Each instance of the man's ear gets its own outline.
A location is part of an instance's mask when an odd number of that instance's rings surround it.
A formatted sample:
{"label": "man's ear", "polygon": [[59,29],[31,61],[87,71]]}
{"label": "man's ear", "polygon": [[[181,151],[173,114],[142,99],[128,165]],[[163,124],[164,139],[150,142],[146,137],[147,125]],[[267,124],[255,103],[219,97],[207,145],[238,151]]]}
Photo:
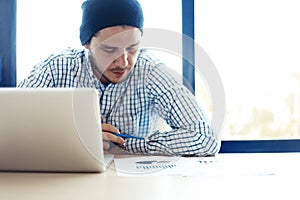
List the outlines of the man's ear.
{"label": "man's ear", "polygon": [[89,45],[90,47],[89,43],[86,43],[84,46],[85,48],[89,50]]}

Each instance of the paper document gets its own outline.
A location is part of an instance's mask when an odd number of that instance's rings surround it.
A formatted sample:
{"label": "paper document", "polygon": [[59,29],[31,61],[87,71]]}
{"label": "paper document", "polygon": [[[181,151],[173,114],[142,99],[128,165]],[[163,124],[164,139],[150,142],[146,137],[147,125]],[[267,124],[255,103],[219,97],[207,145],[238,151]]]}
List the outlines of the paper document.
{"label": "paper document", "polygon": [[184,176],[193,175],[193,173],[196,173],[199,168],[199,163],[197,158],[170,157],[164,156],[141,156],[143,157],[123,158],[115,158],[114,161],[118,176],[133,176],[140,175],[144,176],[167,175],[177,175]]}
{"label": "paper document", "polygon": [[264,176],[275,175],[274,164],[267,162],[262,162],[262,158],[252,155],[222,155],[224,156],[208,157],[178,157],[156,156],[149,156],[125,158],[118,158],[114,159],[116,169],[119,176],[158,176],[165,175],[170,176],[174,175],[181,176],[212,176],[216,177],[229,176]]}

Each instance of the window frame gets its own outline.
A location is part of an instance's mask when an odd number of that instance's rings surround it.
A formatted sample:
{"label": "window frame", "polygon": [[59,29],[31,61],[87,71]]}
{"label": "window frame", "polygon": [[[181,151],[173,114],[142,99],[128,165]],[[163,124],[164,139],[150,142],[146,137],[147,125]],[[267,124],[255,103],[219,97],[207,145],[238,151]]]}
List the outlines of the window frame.
{"label": "window frame", "polygon": [[[220,153],[261,153],[284,152],[300,152],[300,139],[287,139],[277,140],[235,140],[221,141],[221,146]],[[187,36],[194,40],[194,27],[195,23],[194,14],[195,10],[194,5],[194,0],[182,0],[182,33]],[[191,91],[195,91],[195,73],[193,64],[187,63],[183,59],[183,79],[192,81],[186,85],[192,85]],[[195,53],[194,44],[190,44],[183,40],[183,51],[182,53],[184,58],[189,58],[189,60],[195,60]]]}
{"label": "window frame", "polygon": [[[194,25],[194,0],[182,0],[182,36],[183,34],[182,41],[182,70],[183,82],[186,87],[194,94],[195,94],[195,59],[194,32],[195,34]],[[188,36],[186,37],[192,40],[188,40],[183,36]]]}
{"label": "window frame", "polygon": [[[0,29],[5,31],[0,31],[0,87],[16,87],[16,12],[17,12],[16,8],[17,0],[0,0],[0,18],[2,19],[0,22]],[[245,153],[292,152],[300,152],[300,139],[284,139],[282,140],[235,140],[221,141],[221,146],[220,153]],[[195,10],[194,5],[194,0],[182,0],[182,34],[194,39],[194,14]],[[183,74],[184,80],[188,80],[190,81],[187,85],[191,86],[191,91],[195,92],[195,73],[193,65],[195,63],[190,63],[183,59]],[[195,61],[195,52],[194,45],[183,40],[183,57],[191,61]]]}
{"label": "window frame", "polygon": [[0,36],[0,87],[16,87],[16,0],[0,0],[0,31],[1,29]]}

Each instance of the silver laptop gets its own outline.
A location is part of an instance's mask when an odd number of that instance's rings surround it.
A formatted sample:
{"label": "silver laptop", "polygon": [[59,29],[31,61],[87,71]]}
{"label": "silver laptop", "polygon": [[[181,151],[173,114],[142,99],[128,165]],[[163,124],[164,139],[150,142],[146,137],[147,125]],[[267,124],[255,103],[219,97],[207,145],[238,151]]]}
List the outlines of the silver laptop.
{"label": "silver laptop", "polygon": [[0,88],[0,171],[38,171],[61,172],[102,172],[106,170],[106,166],[113,159],[113,155],[104,155],[102,143],[101,124],[100,118],[98,94],[96,90],[91,88],[82,88],[78,89],[66,88]]}

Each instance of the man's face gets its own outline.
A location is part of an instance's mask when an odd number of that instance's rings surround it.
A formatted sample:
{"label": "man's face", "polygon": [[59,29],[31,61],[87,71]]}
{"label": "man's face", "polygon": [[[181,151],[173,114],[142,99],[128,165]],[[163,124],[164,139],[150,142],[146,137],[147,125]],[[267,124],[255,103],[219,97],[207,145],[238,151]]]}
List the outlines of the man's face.
{"label": "man's face", "polygon": [[141,31],[137,28],[129,26],[116,26],[112,27],[106,28],[98,32],[91,40],[89,44],[85,45],[86,48],[89,49],[90,54],[90,58],[93,71],[97,78],[104,84],[115,83],[119,83],[124,81],[128,76],[136,63],[139,51],[139,45],[141,38]]}

